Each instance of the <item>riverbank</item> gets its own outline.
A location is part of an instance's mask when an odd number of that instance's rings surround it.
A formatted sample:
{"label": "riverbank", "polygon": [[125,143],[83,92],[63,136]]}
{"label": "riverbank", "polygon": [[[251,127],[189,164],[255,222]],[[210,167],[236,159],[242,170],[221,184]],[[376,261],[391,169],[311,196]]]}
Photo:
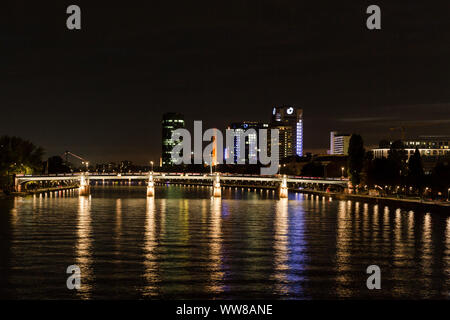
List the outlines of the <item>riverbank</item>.
{"label": "riverbank", "polygon": [[30,190],[23,192],[13,192],[9,195],[14,196],[25,196],[30,195],[39,194],[57,191],[61,191],[68,190],[76,189],[80,186],[74,185],[72,186],[57,187],[41,188],[43,189]]}
{"label": "riverbank", "polygon": [[400,205],[406,208],[414,208],[421,207],[425,209],[435,209],[446,210],[450,215],[450,202],[434,201],[423,200],[421,199],[406,198],[388,197],[372,196],[360,194],[352,194],[333,192],[329,192],[313,190],[303,189],[289,189],[289,191],[293,192],[316,195],[331,197],[332,199],[358,201],[381,204],[390,205]]}

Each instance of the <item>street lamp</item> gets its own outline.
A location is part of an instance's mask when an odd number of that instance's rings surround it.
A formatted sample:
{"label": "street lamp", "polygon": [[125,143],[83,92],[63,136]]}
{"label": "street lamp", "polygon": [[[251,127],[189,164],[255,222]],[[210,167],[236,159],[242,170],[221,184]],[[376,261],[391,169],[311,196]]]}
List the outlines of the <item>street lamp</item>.
{"label": "street lamp", "polygon": [[88,168],[89,162],[88,161],[84,162],[84,161],[81,163],[86,165],[86,172],[88,172]]}
{"label": "street lamp", "polygon": [[424,191],[423,196],[426,196],[428,192],[429,188],[430,187],[426,187]]}
{"label": "street lamp", "polygon": [[152,161],[150,161],[151,167],[151,172],[153,172],[153,166],[154,162]]}
{"label": "street lamp", "polygon": [[343,179],[344,177],[344,171],[345,167],[341,167],[342,177]]}

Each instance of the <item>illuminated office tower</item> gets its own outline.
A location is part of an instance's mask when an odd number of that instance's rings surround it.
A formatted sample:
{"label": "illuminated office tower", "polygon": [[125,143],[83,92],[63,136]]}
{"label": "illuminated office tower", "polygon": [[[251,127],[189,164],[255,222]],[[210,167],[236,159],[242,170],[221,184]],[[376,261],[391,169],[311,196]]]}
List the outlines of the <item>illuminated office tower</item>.
{"label": "illuminated office tower", "polygon": [[[234,163],[237,163],[239,159],[247,164],[251,162],[257,162],[259,155],[259,133],[258,129],[268,129],[269,125],[265,123],[247,121],[245,122],[233,123],[227,128],[235,130],[234,142],[232,150],[225,150],[225,160],[232,158]],[[241,138],[241,134],[245,134],[245,149],[243,150],[240,149]],[[254,129],[254,131],[247,131],[251,129]]]}
{"label": "illuminated office tower", "polygon": [[303,109],[292,106],[285,105],[274,107],[272,111],[271,129],[279,129],[279,153],[280,159],[294,155],[301,156],[303,155]]}
{"label": "illuminated office tower", "polygon": [[178,113],[164,113],[162,120],[162,159],[161,163],[164,167],[164,165],[172,165],[173,163],[171,156],[171,152],[175,144],[172,138],[172,134],[174,130],[185,127],[184,116]]}

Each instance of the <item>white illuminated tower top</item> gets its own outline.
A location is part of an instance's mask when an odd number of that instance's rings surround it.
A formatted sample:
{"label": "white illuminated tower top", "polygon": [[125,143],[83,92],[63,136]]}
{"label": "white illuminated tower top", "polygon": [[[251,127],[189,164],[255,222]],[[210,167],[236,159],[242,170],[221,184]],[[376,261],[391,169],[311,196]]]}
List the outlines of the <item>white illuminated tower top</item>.
{"label": "white illuminated tower top", "polygon": [[280,131],[280,158],[282,158],[294,155],[301,156],[303,155],[303,109],[289,105],[283,105],[281,106],[277,106],[272,109],[272,116],[271,127]]}

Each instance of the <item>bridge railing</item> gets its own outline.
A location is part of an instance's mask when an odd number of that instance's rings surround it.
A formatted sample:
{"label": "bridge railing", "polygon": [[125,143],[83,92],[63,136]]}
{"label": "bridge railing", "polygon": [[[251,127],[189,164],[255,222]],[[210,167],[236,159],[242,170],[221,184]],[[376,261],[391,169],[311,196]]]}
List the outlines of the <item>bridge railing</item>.
{"label": "bridge railing", "polygon": [[[153,176],[158,178],[165,177],[169,178],[172,177],[187,178],[191,177],[199,178],[203,177],[211,179],[215,177],[217,173],[192,173],[154,172]],[[122,179],[130,178],[138,176],[139,177],[148,177],[149,172],[123,173],[103,173],[91,172],[87,174],[91,178],[105,177],[106,178],[112,178],[116,177]],[[39,180],[39,178],[49,178],[53,177],[62,178],[66,177],[69,178],[75,178],[79,179],[81,175],[86,174],[82,172],[77,172],[75,173],[39,175],[17,175],[16,178],[23,181],[30,180]],[[220,173],[220,176],[224,178],[236,178],[243,179],[248,178],[250,181],[253,177],[255,180],[264,179],[280,180],[286,175],[266,175],[244,174]],[[301,176],[287,175],[286,177],[290,182],[301,181],[309,181],[322,183],[326,181],[340,182],[344,183],[348,182],[348,179],[342,178],[304,177],[306,176]]]}

